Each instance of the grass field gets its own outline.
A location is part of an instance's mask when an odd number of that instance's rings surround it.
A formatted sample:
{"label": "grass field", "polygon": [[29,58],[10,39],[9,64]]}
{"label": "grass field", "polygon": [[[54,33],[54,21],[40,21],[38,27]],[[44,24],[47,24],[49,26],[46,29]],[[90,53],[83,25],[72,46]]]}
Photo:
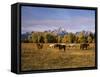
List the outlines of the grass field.
{"label": "grass field", "polygon": [[37,48],[35,43],[22,43],[21,46],[22,51],[21,52],[21,69],[22,71],[29,70],[38,70],[43,69],[41,70],[46,69],[55,69],[66,68],[70,68],[85,67],[91,67],[95,66],[95,48],[93,48],[92,44],[91,44],[89,49],[87,50],[81,50],[80,51],[79,46],[74,48],[66,48],[66,49],[65,53],[63,50],[60,50],[56,48],[51,48],[47,46],[50,44],[44,44],[43,48],[41,49],[39,49]]}

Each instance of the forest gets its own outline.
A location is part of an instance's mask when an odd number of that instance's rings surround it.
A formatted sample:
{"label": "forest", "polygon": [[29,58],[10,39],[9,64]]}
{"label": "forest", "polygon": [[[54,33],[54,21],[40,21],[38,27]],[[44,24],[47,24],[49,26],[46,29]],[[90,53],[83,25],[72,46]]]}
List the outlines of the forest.
{"label": "forest", "polygon": [[63,35],[54,33],[52,32],[36,32],[26,33],[26,36],[20,40],[22,41],[20,42],[27,43],[94,43],[95,41],[95,33],[91,32],[90,32],[83,31],[74,33],[70,32]]}

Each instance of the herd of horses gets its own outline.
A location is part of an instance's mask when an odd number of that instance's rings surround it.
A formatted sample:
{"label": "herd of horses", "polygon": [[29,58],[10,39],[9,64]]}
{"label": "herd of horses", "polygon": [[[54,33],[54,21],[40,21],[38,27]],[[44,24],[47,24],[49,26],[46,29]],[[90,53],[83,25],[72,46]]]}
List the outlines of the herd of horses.
{"label": "herd of horses", "polygon": [[[65,52],[66,48],[67,47],[72,48],[77,46],[77,44],[66,44],[68,45],[61,43],[58,43],[54,44],[49,44],[48,47],[53,48],[58,48],[60,50],[64,50]],[[87,50],[89,46],[89,43],[81,43],[79,47],[80,47],[81,50],[85,50],[86,49]],[[42,49],[44,44],[42,43],[37,43],[36,45],[38,49]]]}

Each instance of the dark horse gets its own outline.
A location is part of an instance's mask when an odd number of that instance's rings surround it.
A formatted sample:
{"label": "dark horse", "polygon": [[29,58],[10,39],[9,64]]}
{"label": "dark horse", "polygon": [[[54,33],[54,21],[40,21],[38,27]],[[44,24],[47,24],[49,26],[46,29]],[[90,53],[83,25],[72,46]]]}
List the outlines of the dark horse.
{"label": "dark horse", "polygon": [[62,48],[65,52],[66,48],[66,45],[60,44],[55,44],[54,48],[55,47],[58,47],[60,51]]}
{"label": "dark horse", "polygon": [[83,50],[88,48],[89,44],[87,43],[84,43],[80,44],[80,49],[82,49]]}
{"label": "dark horse", "polygon": [[42,43],[38,43],[36,44],[38,49],[42,49],[43,48],[43,44]]}

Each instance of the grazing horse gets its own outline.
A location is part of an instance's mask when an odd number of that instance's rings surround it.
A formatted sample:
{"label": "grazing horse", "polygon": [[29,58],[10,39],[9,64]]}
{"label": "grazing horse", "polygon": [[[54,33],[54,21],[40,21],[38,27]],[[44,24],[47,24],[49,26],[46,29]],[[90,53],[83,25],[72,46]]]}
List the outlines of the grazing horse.
{"label": "grazing horse", "polygon": [[58,47],[60,49],[58,50],[64,49],[65,52],[66,48],[66,45],[64,44],[54,44],[56,45],[53,47]]}
{"label": "grazing horse", "polygon": [[87,43],[84,43],[80,44],[80,49],[82,49],[83,50],[88,48],[89,44]]}
{"label": "grazing horse", "polygon": [[72,48],[77,46],[75,45],[77,44],[69,44],[66,46],[70,48],[71,46]]}
{"label": "grazing horse", "polygon": [[55,44],[50,44],[49,46],[50,48],[54,48]]}
{"label": "grazing horse", "polygon": [[43,44],[39,43],[36,44],[38,49],[42,49],[43,48]]}

